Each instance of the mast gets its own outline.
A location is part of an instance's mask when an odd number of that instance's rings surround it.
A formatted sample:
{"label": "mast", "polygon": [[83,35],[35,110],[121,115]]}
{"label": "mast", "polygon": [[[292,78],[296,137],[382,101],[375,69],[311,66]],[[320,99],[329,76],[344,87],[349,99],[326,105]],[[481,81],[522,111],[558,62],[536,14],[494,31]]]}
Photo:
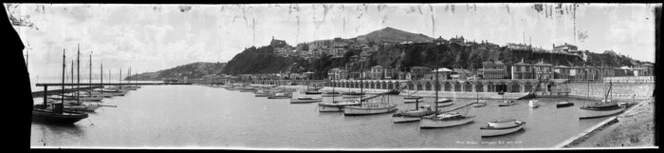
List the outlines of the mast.
{"label": "mast", "polygon": [[100,63],[100,82],[103,90],[103,63]]}
{"label": "mast", "polygon": [[437,54],[433,56],[435,56],[435,64],[434,68],[436,69],[434,69],[436,80],[435,78],[435,83],[434,87],[435,93],[434,108],[436,113],[438,113],[437,105],[438,97],[438,83],[439,79],[438,72],[439,74],[438,70],[439,71],[437,67],[438,67],[438,63]]}
{"label": "mast", "polygon": [[[61,104],[64,104],[64,100],[63,96],[64,98],[65,84],[64,86],[65,80],[65,75],[66,61],[65,50],[63,47],[63,59],[62,76],[62,82],[61,99]],[[55,105],[51,108],[54,109],[55,109]]]}
{"label": "mast", "polygon": [[89,92],[91,97],[92,89],[92,58],[91,54],[92,56],[92,52],[91,50],[89,61],[89,82],[90,86],[89,84],[90,89]]}
{"label": "mast", "polygon": [[80,102],[80,91],[79,93],[80,89],[80,44],[78,44],[77,53],[77,84],[76,95],[79,102]]}
{"label": "mast", "polygon": [[[70,76],[72,85],[74,82],[74,76],[73,78],[74,74],[74,61],[72,58],[71,67],[71,75]],[[73,89],[73,85],[71,88]]]}

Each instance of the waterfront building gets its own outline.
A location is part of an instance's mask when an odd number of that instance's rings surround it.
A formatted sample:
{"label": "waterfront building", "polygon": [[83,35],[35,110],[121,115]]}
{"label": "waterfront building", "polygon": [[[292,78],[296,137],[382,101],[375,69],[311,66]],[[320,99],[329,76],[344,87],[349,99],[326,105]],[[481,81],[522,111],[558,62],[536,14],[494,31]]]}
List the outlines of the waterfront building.
{"label": "waterfront building", "polygon": [[383,79],[384,74],[384,70],[382,66],[378,65],[371,67],[371,76],[370,78],[374,80],[379,80]]}
{"label": "waterfront building", "polygon": [[535,79],[554,79],[553,76],[553,65],[546,63],[542,60],[541,59],[539,63],[533,64],[533,70],[535,75]]}
{"label": "waterfront building", "polygon": [[602,67],[597,67],[597,68],[599,72],[599,76],[600,74],[599,78],[610,77],[616,76],[615,75],[615,68],[606,66],[600,66]]}
{"label": "waterfront building", "polygon": [[553,78],[556,79],[569,79],[570,77],[570,75],[571,67],[568,67],[563,65],[560,65],[553,67],[554,75],[553,73]]}
{"label": "waterfront building", "polygon": [[571,81],[577,81],[586,80],[587,70],[586,68],[578,66],[571,66],[573,67],[569,67],[569,75],[568,79]]}
{"label": "waterfront building", "polygon": [[521,61],[511,66],[511,78],[512,80],[523,79],[535,79],[533,70],[532,69],[532,65],[530,64],[525,63],[523,59]]}
{"label": "waterfront building", "polygon": [[487,79],[504,79],[506,76],[506,65],[503,63],[497,60],[492,61],[490,60],[491,61],[486,61],[482,63],[483,67],[481,70],[482,74],[482,78]]}
{"label": "waterfront building", "polygon": [[348,70],[337,68],[332,68],[328,73],[328,79],[331,80],[337,80],[348,79]]}
{"label": "waterfront building", "polygon": [[437,76],[438,76],[438,80],[446,80],[450,77],[452,70],[447,68],[439,68],[439,69],[431,71],[431,74],[429,74],[425,75],[425,80],[435,80],[436,73],[438,73]]}

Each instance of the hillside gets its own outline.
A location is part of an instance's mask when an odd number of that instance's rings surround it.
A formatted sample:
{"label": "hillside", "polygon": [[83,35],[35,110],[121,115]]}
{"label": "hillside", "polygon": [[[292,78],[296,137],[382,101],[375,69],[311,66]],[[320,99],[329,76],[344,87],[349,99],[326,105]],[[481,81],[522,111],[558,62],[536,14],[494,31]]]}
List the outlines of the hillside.
{"label": "hillside", "polygon": [[389,27],[383,29],[371,32],[367,34],[356,37],[358,39],[365,39],[370,42],[378,42],[382,41],[393,42],[401,42],[405,41],[422,42],[430,42],[435,39],[422,34],[417,34],[404,31],[396,29]]}
{"label": "hillside", "polygon": [[[300,68],[307,65],[303,59],[299,59],[291,57],[283,57],[276,54],[273,47],[269,46],[265,46],[259,48],[253,47],[246,49],[232,58],[221,72],[221,73],[234,75],[237,74],[249,74],[272,73],[276,73],[288,71],[299,72],[298,70],[303,71],[304,69]],[[302,63],[301,65],[292,63]]]}
{"label": "hillside", "polygon": [[164,78],[177,78],[181,79],[185,77],[190,78],[200,78],[206,75],[217,74],[221,72],[224,67],[225,67],[226,63],[219,63],[199,62],[195,62],[197,63],[192,63],[175,67],[168,69],[155,72],[148,72],[134,75],[126,77],[125,80],[129,79],[136,80],[160,80]]}

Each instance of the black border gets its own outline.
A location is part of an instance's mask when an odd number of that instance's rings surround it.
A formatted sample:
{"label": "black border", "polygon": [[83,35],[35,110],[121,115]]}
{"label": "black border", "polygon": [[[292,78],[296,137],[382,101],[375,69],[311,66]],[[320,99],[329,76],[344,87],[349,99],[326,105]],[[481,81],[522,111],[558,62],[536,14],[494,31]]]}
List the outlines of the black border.
{"label": "black border", "polygon": [[[24,47],[20,40],[17,33],[9,23],[6,10],[3,4],[2,11],[2,21],[3,30],[2,35],[4,39],[2,47],[4,57],[2,62],[8,62],[4,68],[10,68],[6,70],[3,76],[10,76],[3,80],[9,80],[10,84],[5,86],[6,91],[2,94],[11,97],[3,101],[4,110],[11,110],[9,111],[4,111],[4,118],[9,120],[4,122],[3,127],[8,129],[1,131],[12,136],[5,138],[1,146],[6,146],[10,151],[31,152],[51,151],[74,152],[79,151],[83,152],[94,151],[182,151],[211,151],[209,150],[160,150],[138,149],[124,149],[120,150],[110,149],[74,149],[70,150],[50,149],[30,149],[30,132],[31,118],[29,112],[32,108],[32,105],[22,101],[31,101],[32,97],[28,86],[29,80],[23,58],[22,51]],[[576,1],[567,0],[551,1],[532,0],[530,1],[498,1],[484,0],[466,1],[454,0],[450,1],[394,0],[383,1],[371,0],[358,1],[346,0],[284,1],[248,0],[175,0],[162,1],[152,0],[70,0],[65,1],[59,0],[11,0],[7,1],[3,0],[3,3],[109,3],[132,4],[249,4],[272,3],[488,3],[510,3],[519,2],[570,3],[661,3],[660,1],[644,0],[620,1],[590,1],[586,0]],[[655,80],[659,80],[657,75],[661,69],[657,63],[661,61],[660,52],[660,38],[661,32],[660,28],[661,6],[656,9],[656,15],[655,63]],[[597,149],[585,150],[571,150],[564,149],[560,150],[538,150],[541,151],[565,151],[569,152],[584,151],[601,151]],[[288,150],[230,150],[233,151],[248,152],[259,151],[270,151],[283,152]],[[660,132],[656,125],[655,132],[655,144],[659,147],[659,138]],[[629,149],[624,151],[655,151],[659,149]],[[658,123],[661,118],[659,113],[655,113],[655,123]],[[458,151],[461,152],[473,152],[496,151],[498,150],[478,150],[474,151]],[[655,112],[660,112],[660,105],[655,104]],[[660,90],[654,89],[653,96]],[[422,151],[419,150],[415,152],[431,152],[426,150]],[[660,86],[660,82],[656,82],[656,87]]]}

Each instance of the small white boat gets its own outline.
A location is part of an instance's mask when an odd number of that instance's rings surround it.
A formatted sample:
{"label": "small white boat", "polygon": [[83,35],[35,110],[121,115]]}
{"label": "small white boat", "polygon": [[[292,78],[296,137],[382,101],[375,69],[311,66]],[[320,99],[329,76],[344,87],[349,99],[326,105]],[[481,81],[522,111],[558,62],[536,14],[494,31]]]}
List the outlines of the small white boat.
{"label": "small white boat", "polygon": [[497,106],[502,107],[515,105],[517,104],[515,100],[504,100],[503,102],[499,103],[499,105]]}
{"label": "small white boat", "polygon": [[473,107],[483,107],[487,105],[488,104],[486,100],[480,99],[481,100],[477,100],[473,101],[476,103],[472,104]]}
{"label": "small white boat", "polygon": [[528,103],[529,107],[533,108],[537,108],[539,106],[538,101],[539,100],[529,100],[529,105]]}
{"label": "small white boat", "polygon": [[437,103],[450,103],[453,101],[450,99],[446,98],[442,98],[438,100]]}
{"label": "small white boat", "polygon": [[500,120],[489,122],[489,124],[483,127],[480,127],[481,135],[483,137],[499,136],[508,134],[516,132],[520,130],[525,126],[526,122],[514,119],[506,119],[504,120]]}
{"label": "small white boat", "polygon": [[609,116],[622,113],[627,108],[624,106],[617,106],[613,107],[604,107],[600,108],[586,107],[581,107],[579,110],[579,118],[581,119],[585,119],[602,117]]}
{"label": "small white boat", "polygon": [[268,99],[290,99],[292,96],[292,94],[285,92],[278,92],[280,93],[275,93],[268,96]]}
{"label": "small white boat", "polygon": [[437,107],[446,107],[450,106],[454,104],[453,102],[448,102],[444,103],[439,103],[438,102]]}
{"label": "small white boat", "polygon": [[424,129],[429,128],[442,128],[458,126],[470,123],[474,121],[475,116],[471,116],[463,115],[457,112],[447,112],[449,113],[437,114],[439,115],[434,115],[423,117],[420,121],[419,127]]}
{"label": "small white boat", "polygon": [[358,106],[361,104],[359,100],[347,100],[343,101],[339,101],[325,102],[318,103],[318,108],[317,108],[319,112],[342,112],[344,111],[344,107],[349,106]]}
{"label": "small white boat", "polygon": [[316,99],[309,97],[299,97],[295,99],[291,99],[290,102],[291,104],[298,103],[309,103],[318,102],[322,102],[322,98],[318,98]]}
{"label": "small white boat", "polygon": [[358,106],[348,106],[344,107],[344,115],[364,115],[379,114],[391,112],[397,110],[397,106],[396,104],[378,103],[365,103]]}
{"label": "small white boat", "polygon": [[322,94],[322,97],[335,97],[342,96],[342,94],[338,92],[326,92]]}

